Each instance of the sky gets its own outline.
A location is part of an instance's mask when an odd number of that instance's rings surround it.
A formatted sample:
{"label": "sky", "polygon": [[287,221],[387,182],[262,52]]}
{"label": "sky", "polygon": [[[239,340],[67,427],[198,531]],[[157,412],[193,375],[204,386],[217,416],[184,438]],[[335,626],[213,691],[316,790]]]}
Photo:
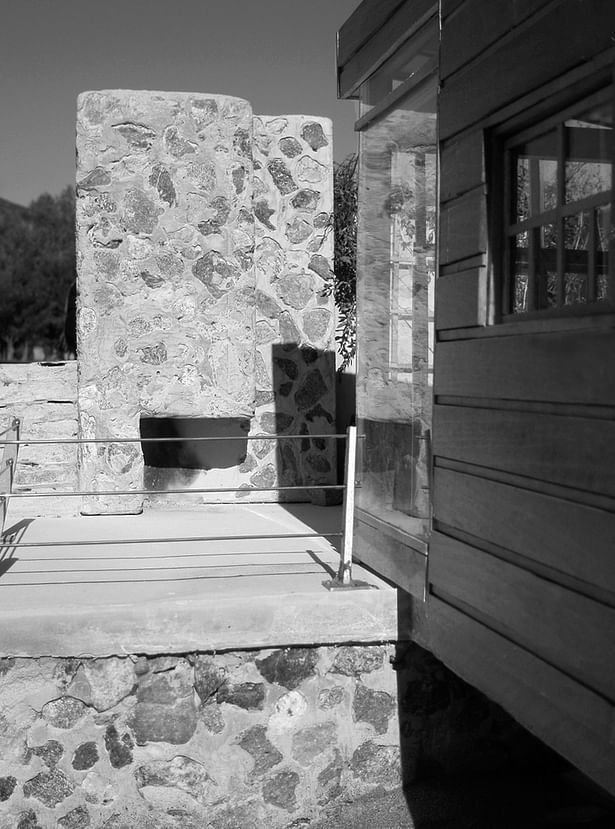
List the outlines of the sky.
{"label": "sky", "polygon": [[356,149],[355,102],[336,100],[335,34],[361,0],[102,0],[3,0],[0,37],[0,197],[26,206],[41,193],[57,194],[75,180],[75,134],[76,100],[79,91],[98,89],[146,89],[235,95],[249,100],[256,115],[301,114],[325,116],[333,119],[334,155],[338,162]]}

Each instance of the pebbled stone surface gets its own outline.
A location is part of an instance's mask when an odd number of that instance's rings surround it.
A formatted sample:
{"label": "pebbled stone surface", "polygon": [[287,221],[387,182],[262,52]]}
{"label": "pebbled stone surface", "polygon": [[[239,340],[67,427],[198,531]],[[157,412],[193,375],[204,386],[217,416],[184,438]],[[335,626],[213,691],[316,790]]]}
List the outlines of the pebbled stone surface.
{"label": "pebbled stone surface", "polygon": [[76,770],[82,771],[90,769],[95,765],[99,758],[98,748],[96,742],[92,741],[84,742],[76,748],[72,760],[72,767]]}
{"label": "pebbled stone surface", "polygon": [[91,824],[90,816],[88,810],[83,806],[78,806],[59,819],[58,820],[58,829],[87,829]]}
{"label": "pebbled stone surface", "polygon": [[63,801],[71,795],[74,789],[74,786],[66,775],[60,770],[56,768],[40,773],[23,783],[23,791],[25,797],[32,797],[38,800],[47,807],[52,808]]}
{"label": "pebbled stone surface", "polygon": [[206,769],[203,764],[187,756],[178,755],[167,761],[155,761],[139,767],[135,773],[135,779],[138,787],[144,796],[148,796],[142,791],[148,787],[176,789],[187,794],[202,805],[209,805],[217,798],[217,785]]}
{"label": "pebbled stone surface", "polygon": [[221,686],[218,691],[217,698],[219,704],[223,702],[248,710],[262,710],[264,705],[265,693],[265,687],[263,683],[257,683],[248,682],[237,684],[226,684]]}
{"label": "pebbled stone surface", "polygon": [[80,700],[70,697],[64,697],[51,701],[45,705],[42,711],[42,716],[46,720],[53,726],[60,729],[69,729],[75,726],[78,721],[87,714],[87,706]]}
{"label": "pebbled stone surface", "polygon": [[11,775],[7,775],[9,776],[0,777],[0,802],[8,800],[11,796],[16,788],[17,782],[16,778]]}
{"label": "pebbled stone surface", "polygon": [[110,763],[113,768],[119,769],[132,763],[133,757],[133,750],[134,745],[130,734],[127,732],[120,736],[115,725],[110,724],[105,731],[104,742]]}
{"label": "pebbled stone surface", "polygon": [[294,810],[297,804],[296,791],[299,781],[299,777],[297,773],[293,771],[280,771],[272,776],[263,783],[263,800],[285,810],[290,811]]}
{"label": "pebbled stone surface", "polygon": [[390,719],[395,709],[395,701],[391,695],[383,691],[368,688],[359,682],[356,687],[353,703],[353,716],[356,722],[366,722],[373,726],[377,734],[383,734],[387,732]]}
{"label": "pebbled stone surface", "polygon": [[284,757],[266,736],[266,727],[257,724],[243,733],[238,740],[238,745],[252,757],[254,761],[254,765],[251,773],[256,776],[261,776],[281,762]]}
{"label": "pebbled stone surface", "polygon": [[295,648],[275,651],[263,659],[256,659],[256,664],[261,674],[268,682],[278,684],[290,690],[297,688],[303,681],[315,674],[316,667],[318,660],[318,653],[316,649],[310,648]]}
{"label": "pebbled stone surface", "polygon": [[384,649],[380,647],[369,647],[357,646],[355,647],[343,646],[336,650],[334,661],[330,672],[357,677],[364,673],[371,673],[381,668],[384,661]]}
{"label": "pebbled stone surface", "polygon": [[64,753],[64,749],[61,743],[56,740],[48,740],[44,745],[33,747],[31,750],[33,755],[40,757],[48,768],[52,768],[56,766]]}
{"label": "pebbled stone surface", "polygon": [[318,756],[322,754],[335,744],[336,736],[336,732],[337,728],[335,723],[331,721],[309,726],[298,731],[293,735],[292,742],[292,756],[298,763],[304,766],[308,766],[313,763]]}

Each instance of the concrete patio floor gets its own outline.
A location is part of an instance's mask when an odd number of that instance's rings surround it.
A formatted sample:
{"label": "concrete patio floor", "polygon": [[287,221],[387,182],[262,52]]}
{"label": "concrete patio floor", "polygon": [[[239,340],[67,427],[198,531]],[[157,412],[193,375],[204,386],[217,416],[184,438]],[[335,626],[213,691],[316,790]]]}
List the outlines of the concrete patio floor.
{"label": "concrete patio floor", "polygon": [[[397,590],[355,564],[353,578],[369,583],[371,589],[328,591],[322,584],[334,576],[339,566],[339,539],[325,536],[341,529],[341,508],[308,505],[250,504],[205,505],[200,511],[146,511],[140,515],[66,518],[39,518],[17,522],[6,530],[12,537],[0,550],[0,653],[7,655],[104,655],[116,653],[163,653],[341,642],[382,641],[398,638]],[[278,537],[317,533],[318,537]]]}

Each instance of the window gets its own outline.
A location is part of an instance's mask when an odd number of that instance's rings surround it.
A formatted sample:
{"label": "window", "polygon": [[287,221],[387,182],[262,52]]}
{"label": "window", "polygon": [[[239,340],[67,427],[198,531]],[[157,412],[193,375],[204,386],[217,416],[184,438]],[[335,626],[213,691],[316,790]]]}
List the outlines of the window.
{"label": "window", "polygon": [[523,131],[508,137],[503,143],[506,172],[505,195],[506,213],[504,228],[504,272],[502,306],[503,315],[549,315],[592,310],[611,310],[615,296],[615,286],[612,280],[614,257],[612,222],[613,134],[613,87],[609,86]]}

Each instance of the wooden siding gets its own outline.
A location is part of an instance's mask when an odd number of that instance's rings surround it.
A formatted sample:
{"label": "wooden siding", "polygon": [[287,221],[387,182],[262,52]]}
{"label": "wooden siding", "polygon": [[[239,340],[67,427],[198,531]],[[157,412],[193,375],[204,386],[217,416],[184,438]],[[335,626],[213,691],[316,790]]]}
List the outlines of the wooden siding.
{"label": "wooden siding", "polygon": [[341,28],[338,34],[337,69],[338,73],[338,96],[342,98],[356,97],[361,84],[416,31],[437,13],[438,4],[433,0],[372,0],[365,0]]}
{"label": "wooden siding", "polygon": [[491,146],[484,129],[528,117],[528,105],[560,106],[558,96],[591,84],[590,73],[612,61],[615,6],[610,0],[518,0],[442,0],[440,117],[440,267],[436,290],[436,350],[434,380],[434,531],[430,542],[428,616],[431,648],[454,670],[503,705],[527,727],[615,794],[615,748],[612,737],[615,687],[615,369],[610,357],[615,347],[615,320],[612,315],[574,316],[493,324],[498,269],[488,232],[502,207],[493,181],[487,181],[485,148]]}
{"label": "wooden siding", "polygon": [[[474,43],[474,55],[465,55],[465,67],[442,82],[440,101],[440,134],[443,141],[516,99],[543,85],[613,46],[613,33],[615,29],[615,6],[611,0],[563,0],[548,2],[535,2],[536,11],[526,22],[483,50],[481,43]],[[441,54],[442,66],[448,51],[457,49],[458,40],[468,38],[467,28],[475,25],[476,20],[468,21],[461,30],[454,25],[460,14],[451,16],[442,29]],[[483,20],[497,16],[500,3],[481,3],[481,16]]]}
{"label": "wooden siding", "polygon": [[391,582],[400,587],[413,597],[422,601],[425,600],[427,563],[427,545],[422,545],[417,541],[415,546],[423,546],[422,551],[409,546],[407,534],[363,511],[357,511],[356,516],[358,525],[355,532],[355,544],[352,556],[358,561],[364,563]]}
{"label": "wooden siding", "polygon": [[440,275],[437,286],[438,298],[435,315],[435,325],[437,331],[452,328],[480,326],[486,323],[486,302],[487,294],[486,269],[482,267],[476,267],[449,276],[445,275]]}
{"label": "wooden siding", "polygon": [[613,770],[615,766],[615,745],[612,738],[615,713],[612,703],[586,686],[467,614],[434,597],[428,607],[428,622],[431,638],[438,643],[438,654],[455,672],[474,685],[479,685],[486,694],[508,710],[535,734],[593,777],[596,782],[608,790],[613,790]]}

